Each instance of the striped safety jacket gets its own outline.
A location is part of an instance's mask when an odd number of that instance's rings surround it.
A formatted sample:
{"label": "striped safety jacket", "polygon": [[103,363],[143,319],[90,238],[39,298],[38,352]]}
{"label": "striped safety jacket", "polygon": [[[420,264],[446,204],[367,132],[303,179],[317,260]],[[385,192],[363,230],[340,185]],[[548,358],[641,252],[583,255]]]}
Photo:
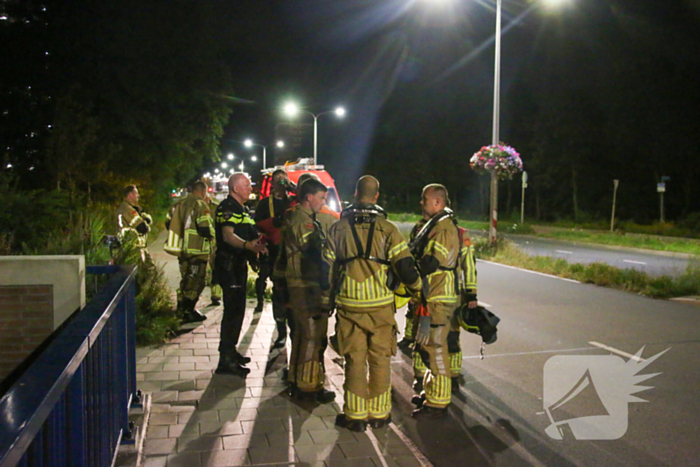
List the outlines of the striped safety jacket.
{"label": "striped safety jacket", "polygon": [[145,247],[147,242],[147,237],[150,230],[151,216],[145,213],[141,207],[132,205],[124,199],[116,211],[117,229],[117,237],[123,242],[133,239],[139,247]]}
{"label": "striped safety jacket", "polygon": [[209,208],[206,202],[193,194],[189,194],[187,197],[175,203],[169,211],[166,221],[168,229],[168,238],[164,250],[168,253],[183,258],[189,258],[200,257],[205,260],[211,255],[211,243],[214,237],[213,222]]}
{"label": "striped safety jacket", "polygon": [[459,277],[461,244],[459,230],[451,216],[442,211],[435,214],[431,220],[421,222],[422,226],[417,225],[412,231],[413,243],[421,235],[420,230],[427,229],[424,238],[418,239],[418,245],[412,244],[412,250],[419,268],[423,281],[423,297],[428,302],[436,302],[457,305],[460,289]]}
{"label": "striped safety jacket", "polygon": [[[421,290],[421,280],[407,243],[394,224],[389,221],[381,208],[372,204],[358,204],[344,210],[340,220],[330,227],[323,257],[324,261],[323,288],[330,288],[336,304],[344,310],[355,312],[371,312],[394,304],[394,290],[400,280],[413,294]],[[392,274],[398,281],[392,280]]]}

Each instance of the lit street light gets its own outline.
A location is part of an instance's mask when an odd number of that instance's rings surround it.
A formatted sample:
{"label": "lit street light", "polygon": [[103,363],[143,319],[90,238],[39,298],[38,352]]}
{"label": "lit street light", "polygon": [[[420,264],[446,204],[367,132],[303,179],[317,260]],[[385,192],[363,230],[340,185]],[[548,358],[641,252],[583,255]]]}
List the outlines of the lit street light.
{"label": "lit street light", "polygon": [[226,162],[222,162],[221,164],[221,168],[223,169],[227,168],[228,164]]}
{"label": "lit street light", "polygon": [[283,108],[285,114],[290,117],[293,118],[301,112],[303,112],[312,116],[314,120],[314,165],[317,165],[317,156],[318,140],[317,136],[318,122],[318,118],[322,115],[331,113],[335,113],[338,118],[341,118],[347,113],[343,107],[338,107],[333,110],[329,110],[314,114],[313,113],[300,108],[296,103],[288,102]]}
{"label": "lit street light", "polygon": [[229,160],[233,160],[234,159],[234,155],[233,153],[229,153],[227,157],[228,157]]}
{"label": "lit street light", "polygon": [[[502,0],[496,0],[496,18],[495,41],[494,80],[493,114],[492,133],[492,145],[496,145],[500,144],[500,87],[501,53],[501,36]],[[498,182],[498,178],[494,170],[491,174],[490,197],[490,220],[489,239],[490,243],[495,243],[497,235]],[[566,1],[567,0],[541,0],[547,8],[552,8]],[[439,0],[431,0],[435,2]]]}

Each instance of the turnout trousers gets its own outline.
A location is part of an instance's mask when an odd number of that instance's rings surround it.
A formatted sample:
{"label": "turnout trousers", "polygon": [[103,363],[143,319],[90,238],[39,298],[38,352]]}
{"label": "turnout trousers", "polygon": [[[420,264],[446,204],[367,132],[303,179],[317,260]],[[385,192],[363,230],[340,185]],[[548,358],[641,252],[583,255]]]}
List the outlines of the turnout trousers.
{"label": "turnout trousers", "polygon": [[397,344],[397,327],[394,316],[395,310],[393,304],[381,309],[366,313],[350,312],[341,308],[337,310],[337,323],[336,328],[340,353],[345,357],[344,414],[349,419],[386,419],[391,413],[391,357],[396,354]]}
{"label": "turnout trousers", "polygon": [[228,271],[222,268],[218,265],[215,266],[215,272],[222,288],[224,309],[223,314],[220,333],[221,337],[219,348],[219,352],[221,356],[232,356],[235,354],[242,327],[245,314],[246,300],[247,270],[247,263],[243,260],[240,264],[236,264],[232,270]]}
{"label": "turnout trousers", "polygon": [[325,380],[324,353],[327,345],[328,314],[321,311],[321,290],[317,285],[307,287],[289,287],[288,290],[293,322],[292,349],[289,363],[288,382],[296,387],[299,392],[316,392],[323,389]]}
{"label": "turnout trousers", "polygon": [[450,333],[454,310],[457,305],[438,302],[428,302],[428,310],[431,317],[430,335],[428,345],[415,344],[414,353],[414,372],[416,376],[423,372],[423,392],[425,396],[425,405],[438,408],[447,407],[451,401],[451,380],[452,374],[448,343],[448,334]]}
{"label": "turnout trousers", "polygon": [[179,265],[181,276],[180,286],[178,292],[178,302],[182,302],[182,298],[192,300],[195,302],[199,299],[200,294],[204,290],[206,282],[207,263],[208,257],[198,257],[178,258]]}

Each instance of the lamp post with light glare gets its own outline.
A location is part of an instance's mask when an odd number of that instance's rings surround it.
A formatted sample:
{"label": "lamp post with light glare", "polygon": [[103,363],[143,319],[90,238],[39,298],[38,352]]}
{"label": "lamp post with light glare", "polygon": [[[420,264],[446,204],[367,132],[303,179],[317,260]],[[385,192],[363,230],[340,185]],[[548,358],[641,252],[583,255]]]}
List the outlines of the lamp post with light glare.
{"label": "lamp post with light glare", "polygon": [[300,108],[297,104],[291,102],[284,105],[284,113],[288,116],[294,118],[298,113],[303,112],[312,116],[314,120],[314,165],[318,164],[317,163],[318,133],[318,118],[322,115],[331,113],[335,113],[338,118],[342,118],[346,112],[343,107],[338,107],[332,110],[325,111],[315,114],[309,111]]}
{"label": "lamp post with light glare", "polygon": [[[249,148],[255,146],[262,147],[263,149],[263,160],[262,169],[266,169],[266,149],[267,145],[259,144],[260,143],[255,143],[250,139],[246,139],[243,143],[245,146]],[[277,141],[276,145],[279,149],[280,148],[284,147],[284,142],[280,140],[281,141]]]}
{"label": "lamp post with light glare", "polygon": [[[492,138],[492,144],[497,146],[500,142],[500,83],[501,61],[501,34],[502,12],[502,0],[496,0],[495,50],[494,65],[494,86],[493,109]],[[498,185],[498,177],[494,171],[491,175],[490,194],[490,216],[489,243],[496,243],[497,234]],[[541,0],[546,7],[554,7],[558,4],[562,3],[566,0]]]}

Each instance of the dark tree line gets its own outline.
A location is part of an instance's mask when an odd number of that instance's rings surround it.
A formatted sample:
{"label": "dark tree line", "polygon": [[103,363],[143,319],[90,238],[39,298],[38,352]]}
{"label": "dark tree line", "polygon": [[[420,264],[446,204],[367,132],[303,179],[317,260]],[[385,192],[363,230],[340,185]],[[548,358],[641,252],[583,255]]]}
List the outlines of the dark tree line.
{"label": "dark tree line", "polygon": [[[700,89],[695,82],[700,73],[700,41],[698,12],[679,2],[654,6],[652,2],[600,1],[585,3],[555,19],[529,20],[503,36],[501,140],[520,151],[529,176],[526,216],[540,220],[605,218],[610,215],[614,178],[619,180],[617,216],[645,223],[659,219],[659,200],[655,184],[670,176],[666,184],[666,218],[680,220],[700,210],[700,132],[696,131],[699,123]],[[436,83],[434,77],[404,83],[384,108],[368,167],[385,177],[384,192],[392,195],[389,200],[402,205],[407,199],[415,206],[420,186],[427,181],[442,181],[456,196],[460,207],[478,215],[486,215],[488,202],[488,180],[468,170],[469,156],[491,140],[491,124],[493,47],[458,72]],[[501,182],[499,210],[515,215],[520,210],[520,176],[511,182]],[[431,57],[421,56],[427,68]]]}

